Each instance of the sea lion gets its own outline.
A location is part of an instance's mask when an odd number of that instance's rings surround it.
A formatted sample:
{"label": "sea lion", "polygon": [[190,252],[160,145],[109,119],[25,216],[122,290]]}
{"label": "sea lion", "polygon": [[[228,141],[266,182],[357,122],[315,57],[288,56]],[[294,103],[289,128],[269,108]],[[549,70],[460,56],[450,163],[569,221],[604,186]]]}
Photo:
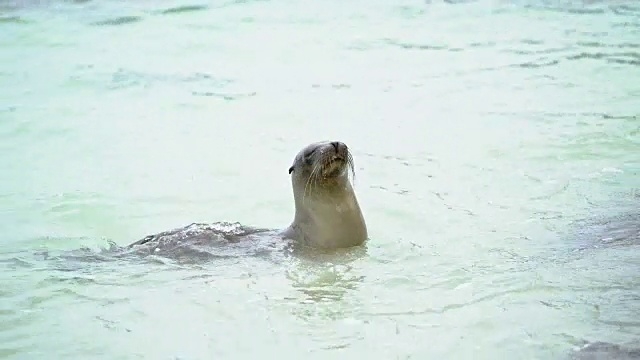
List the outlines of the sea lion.
{"label": "sea lion", "polygon": [[368,236],[366,224],[349,177],[349,169],[355,177],[353,157],[345,144],[338,141],[324,141],[309,144],[297,154],[289,171],[291,178],[295,204],[295,215],[292,224],[282,232],[283,236],[312,247],[329,249],[350,247],[363,244]]}
{"label": "sea lion", "polygon": [[355,176],[353,157],[345,144],[338,141],[323,141],[306,145],[295,157],[293,163],[289,169],[295,202],[295,214],[292,223],[286,228],[278,230],[257,229],[234,223],[223,222],[210,224],[194,223],[187,226],[147,236],[127,246],[127,248],[139,252],[173,258],[206,257],[229,256],[229,251],[238,254],[237,247],[247,250],[247,246],[266,246],[274,239],[279,241],[290,240],[294,243],[314,248],[333,249],[357,246],[363,244],[368,236],[366,224],[350,181],[349,173]]}

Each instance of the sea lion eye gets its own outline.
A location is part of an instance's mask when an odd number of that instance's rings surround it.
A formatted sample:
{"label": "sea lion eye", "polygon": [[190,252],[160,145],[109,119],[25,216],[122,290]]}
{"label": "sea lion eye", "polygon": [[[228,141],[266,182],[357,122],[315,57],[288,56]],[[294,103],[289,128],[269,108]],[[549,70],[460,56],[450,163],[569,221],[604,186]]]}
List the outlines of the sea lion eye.
{"label": "sea lion eye", "polygon": [[288,173],[291,174],[294,170],[294,166],[292,166],[288,169]]}

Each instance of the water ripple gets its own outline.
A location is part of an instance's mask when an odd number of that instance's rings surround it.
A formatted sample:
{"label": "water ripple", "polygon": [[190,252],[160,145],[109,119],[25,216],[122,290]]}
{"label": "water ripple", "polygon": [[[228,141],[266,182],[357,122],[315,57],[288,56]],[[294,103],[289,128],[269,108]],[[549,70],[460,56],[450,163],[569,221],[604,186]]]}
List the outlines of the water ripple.
{"label": "water ripple", "polygon": [[594,52],[582,52],[575,55],[565,57],[570,60],[594,59],[598,60],[602,59],[608,62],[623,64],[634,65],[640,65],[640,53],[632,52],[616,52],[612,53]]}
{"label": "water ripple", "polygon": [[29,22],[28,20],[24,19],[19,16],[0,16],[0,24],[28,24]]}
{"label": "water ripple", "polygon": [[185,14],[193,12],[203,11],[209,9],[208,5],[180,5],[182,6],[178,6],[165,9],[159,12],[160,14],[167,15],[172,15]]}
{"label": "water ripple", "polygon": [[452,51],[447,45],[423,44],[419,44],[404,42],[392,39],[385,39],[385,42],[390,45],[399,47],[404,49],[417,50],[445,50]]}
{"label": "water ripple", "polygon": [[122,16],[109,19],[94,22],[91,24],[98,26],[118,26],[130,24],[142,21],[144,19],[140,16]]}
{"label": "water ripple", "polygon": [[[153,73],[136,71],[129,70],[121,68],[111,74],[109,88],[116,90],[118,89],[137,88],[147,88],[158,85],[168,84],[174,86],[187,86],[191,88],[195,86],[208,89],[218,89],[225,88],[235,83],[235,81],[229,78],[216,76],[207,73],[197,72],[182,74]],[[79,73],[73,76],[78,79],[91,76],[90,72],[80,69],[83,74]],[[215,96],[205,94],[215,94],[210,91],[204,91],[192,90],[191,92],[195,95]],[[221,93],[221,96],[228,96],[234,99],[238,96],[253,96],[255,93],[241,94],[237,95]]]}

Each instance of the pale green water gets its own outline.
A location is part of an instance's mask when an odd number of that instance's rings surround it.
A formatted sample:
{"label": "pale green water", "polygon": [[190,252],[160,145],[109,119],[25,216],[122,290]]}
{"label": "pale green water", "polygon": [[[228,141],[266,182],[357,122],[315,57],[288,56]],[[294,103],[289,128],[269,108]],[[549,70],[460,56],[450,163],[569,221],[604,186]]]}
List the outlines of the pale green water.
{"label": "pale green water", "polygon": [[[449,4],[437,1],[282,1],[223,2],[143,1],[34,2],[15,8],[4,0],[0,26],[0,359],[252,359],[267,355],[290,358],[451,359],[561,359],[580,339],[630,343],[640,341],[640,258],[637,238],[607,246],[590,226],[599,218],[637,212],[640,160],[640,6],[633,1],[581,2],[489,1]],[[307,143],[327,139],[341,139],[353,149],[357,171],[355,187],[369,227],[368,247],[316,259],[249,256],[186,266],[158,262],[46,260],[32,254],[46,249],[52,255],[82,247],[105,248],[109,239],[123,246],[146,235],[195,222],[232,221],[269,228],[286,227],[292,218],[293,205],[287,170],[296,152]]]}

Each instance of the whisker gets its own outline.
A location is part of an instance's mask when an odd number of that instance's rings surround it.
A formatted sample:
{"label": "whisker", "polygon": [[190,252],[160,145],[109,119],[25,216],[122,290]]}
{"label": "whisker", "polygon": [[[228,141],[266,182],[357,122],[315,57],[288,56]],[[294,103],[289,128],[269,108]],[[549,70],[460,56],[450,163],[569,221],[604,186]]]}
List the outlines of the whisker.
{"label": "whisker", "polygon": [[316,164],[314,168],[315,171],[314,172],[312,176],[313,178],[312,187],[313,185],[313,192],[318,186],[318,181],[321,175],[320,174],[322,167],[320,164]]}
{"label": "whisker", "polygon": [[352,176],[352,180],[355,184],[355,175],[356,177],[355,171],[355,167],[353,157],[351,153],[349,152],[347,152],[347,164],[350,170]]}
{"label": "whisker", "polygon": [[[319,169],[319,165],[316,163],[313,168],[309,176],[305,185],[305,189],[303,195],[303,203],[305,199],[307,194],[307,190],[309,187],[310,192],[314,190],[313,187],[314,186],[316,181],[315,178],[317,177],[317,173]],[[308,186],[311,185],[311,187]]]}
{"label": "whisker", "polygon": [[[304,190],[303,195],[303,204],[307,194],[307,189],[309,185],[311,178],[311,174],[307,179]],[[312,175],[313,173],[313,168],[311,173]]]}

